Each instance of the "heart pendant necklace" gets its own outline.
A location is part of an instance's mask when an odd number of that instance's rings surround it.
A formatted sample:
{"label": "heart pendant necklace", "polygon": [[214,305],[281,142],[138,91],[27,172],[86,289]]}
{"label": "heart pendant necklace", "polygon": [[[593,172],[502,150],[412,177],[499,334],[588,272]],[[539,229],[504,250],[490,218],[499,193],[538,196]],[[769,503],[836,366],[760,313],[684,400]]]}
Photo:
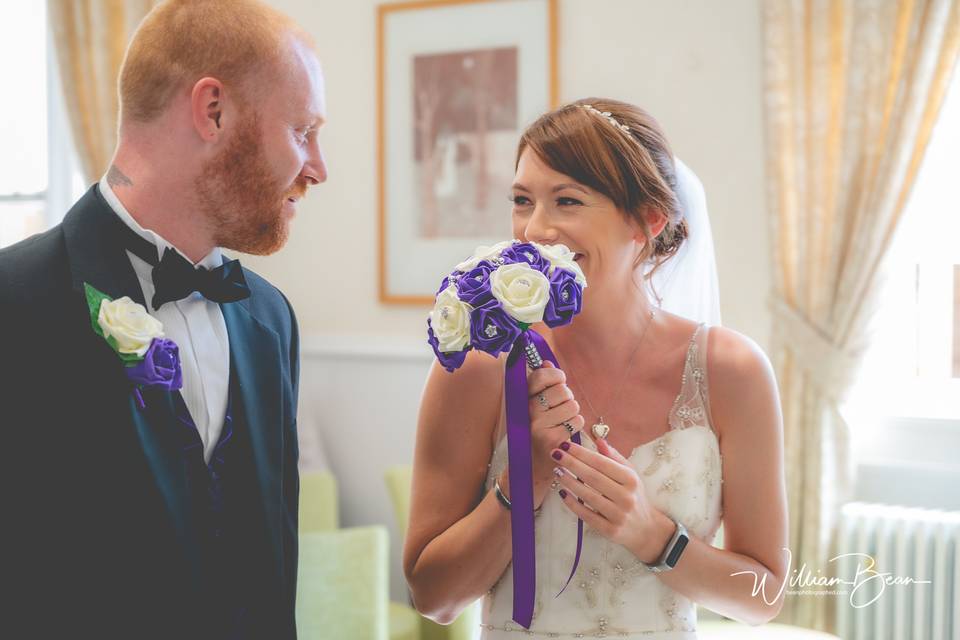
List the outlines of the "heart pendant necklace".
{"label": "heart pendant necklace", "polygon": [[594,424],[591,429],[594,436],[600,439],[605,439],[608,434],[611,428],[603,421],[603,417],[601,415],[599,422]]}
{"label": "heart pendant necklace", "polygon": [[[638,342],[628,361],[625,371],[621,379],[620,384],[608,403],[608,409],[612,408],[619,395],[622,390],[633,363],[634,358],[640,347],[656,315],[656,310],[652,310],[647,325],[644,329]],[[606,439],[612,428],[604,420],[604,414],[598,413],[594,408],[583,386],[578,384],[580,391],[594,415],[598,416],[598,420],[591,428],[591,432],[596,439]],[[576,382],[576,381],[571,371],[571,381]]]}

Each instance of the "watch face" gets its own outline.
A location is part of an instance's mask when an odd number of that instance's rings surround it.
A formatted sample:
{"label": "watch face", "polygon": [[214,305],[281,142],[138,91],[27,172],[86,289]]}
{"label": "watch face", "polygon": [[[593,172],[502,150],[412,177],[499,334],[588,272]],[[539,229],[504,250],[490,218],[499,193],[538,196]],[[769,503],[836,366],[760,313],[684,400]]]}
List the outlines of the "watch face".
{"label": "watch face", "polygon": [[670,567],[674,567],[678,561],[682,553],[689,541],[688,535],[680,535],[664,562]]}

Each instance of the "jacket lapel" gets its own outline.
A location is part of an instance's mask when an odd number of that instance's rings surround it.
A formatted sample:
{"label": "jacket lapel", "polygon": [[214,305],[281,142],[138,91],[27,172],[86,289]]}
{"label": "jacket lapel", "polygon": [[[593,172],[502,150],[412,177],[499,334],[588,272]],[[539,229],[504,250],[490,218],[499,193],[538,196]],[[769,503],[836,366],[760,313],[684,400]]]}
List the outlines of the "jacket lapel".
{"label": "jacket lapel", "polygon": [[[74,206],[64,219],[63,229],[77,303],[87,309],[83,284],[87,283],[114,299],[127,296],[140,304],[144,303],[141,286],[124,247],[119,220],[94,185]],[[163,497],[179,537],[184,540],[189,529],[188,491],[180,447],[169,427],[170,418],[174,416],[171,393],[164,391],[151,391],[144,395],[148,407],[140,409],[130,394],[128,400],[131,419],[157,486]],[[123,365],[108,343],[88,328],[90,337],[99,343],[95,349],[96,357],[102,359],[106,371],[116,366],[118,373]],[[117,376],[125,384],[126,377]]]}
{"label": "jacket lapel", "polygon": [[63,222],[63,230],[72,273],[73,289],[82,295],[85,282],[113,298],[127,296],[142,305],[144,301],[139,281],[128,258],[118,226],[123,224],[102,197],[96,184],[70,209]]}
{"label": "jacket lapel", "polygon": [[[281,485],[283,456],[282,426],[284,419],[281,398],[280,364],[282,360],[279,337],[276,332],[264,325],[251,314],[248,301],[220,305],[229,335],[231,366],[237,378],[241,401],[248,424],[256,473],[271,549],[274,555],[273,565],[282,573],[283,563],[283,544],[282,540],[283,498]],[[283,584],[283,575],[277,574],[278,588]]]}

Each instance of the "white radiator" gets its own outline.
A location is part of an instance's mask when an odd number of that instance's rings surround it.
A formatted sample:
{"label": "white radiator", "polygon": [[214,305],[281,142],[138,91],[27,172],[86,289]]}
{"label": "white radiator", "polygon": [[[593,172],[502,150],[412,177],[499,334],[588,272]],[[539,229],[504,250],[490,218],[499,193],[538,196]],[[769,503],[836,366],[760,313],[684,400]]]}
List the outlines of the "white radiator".
{"label": "white radiator", "polygon": [[[851,502],[843,507],[838,545],[838,556],[831,568],[840,579],[861,584],[855,592],[837,596],[837,633],[844,640],[960,640],[960,513]],[[872,571],[887,575],[885,579],[876,578],[868,569],[875,561]],[[852,591],[856,585],[841,584],[836,589]]]}

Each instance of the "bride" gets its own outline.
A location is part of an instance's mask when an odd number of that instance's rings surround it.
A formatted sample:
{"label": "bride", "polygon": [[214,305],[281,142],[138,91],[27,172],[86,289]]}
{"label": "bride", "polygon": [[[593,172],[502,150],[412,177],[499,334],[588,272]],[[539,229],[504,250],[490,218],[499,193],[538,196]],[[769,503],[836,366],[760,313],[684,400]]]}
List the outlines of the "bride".
{"label": "bride", "polygon": [[[583,308],[572,324],[552,330],[535,324],[556,355],[562,370],[549,365],[528,374],[533,456],[537,588],[530,631],[512,621],[511,531],[503,395],[505,360],[472,350],[461,368],[449,374],[436,362],[428,377],[421,405],[415,456],[410,524],[404,550],[403,567],[418,611],[444,624],[482,597],[482,639],[491,640],[532,636],[556,638],[613,637],[669,640],[696,638],[695,602],[733,619],[760,625],[779,613],[787,566],[781,413],[774,374],[764,353],[749,339],[719,325],[713,246],[700,181],[674,157],[657,122],[639,107],[613,100],[595,99],[572,103],[542,116],[521,136],[511,197],[514,238],[568,246],[587,277]],[[586,525],[577,573],[566,587],[576,547],[578,516]],[[723,521],[723,549],[711,545]],[[581,429],[583,446],[572,443],[570,436]]]}

